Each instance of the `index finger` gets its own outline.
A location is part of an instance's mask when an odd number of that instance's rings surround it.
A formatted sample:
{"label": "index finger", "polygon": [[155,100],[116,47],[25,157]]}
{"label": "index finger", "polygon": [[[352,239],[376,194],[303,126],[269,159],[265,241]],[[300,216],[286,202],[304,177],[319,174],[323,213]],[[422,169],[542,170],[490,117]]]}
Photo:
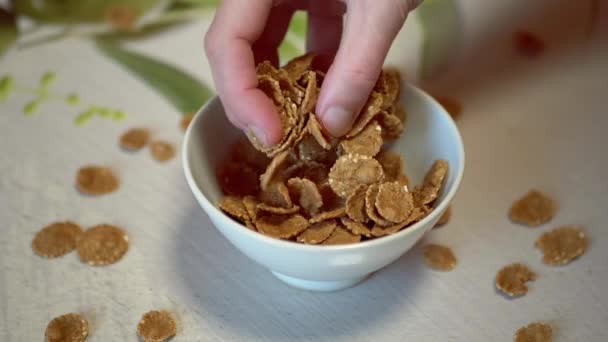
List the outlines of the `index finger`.
{"label": "index finger", "polygon": [[272,145],[280,140],[282,132],[278,114],[272,102],[262,91],[257,88],[258,83],[255,68],[254,55],[252,49],[252,45],[262,34],[273,4],[271,0],[225,0],[218,9],[205,38],[205,49],[211,68],[213,78],[220,98],[224,106],[226,113],[233,124],[242,129],[250,129],[265,145]]}

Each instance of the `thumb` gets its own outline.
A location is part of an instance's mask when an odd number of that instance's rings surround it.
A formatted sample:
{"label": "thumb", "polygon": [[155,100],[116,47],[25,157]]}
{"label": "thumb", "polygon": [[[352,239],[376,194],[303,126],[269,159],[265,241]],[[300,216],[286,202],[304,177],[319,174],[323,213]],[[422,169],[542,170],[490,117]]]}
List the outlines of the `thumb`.
{"label": "thumb", "polygon": [[323,125],[332,136],[342,136],[348,132],[372,90],[381,71],[384,61],[392,42],[403,25],[409,11],[413,7],[408,5],[413,1],[396,0],[390,1],[359,0],[347,2],[347,12],[344,35],[340,47],[323,83],[316,110]]}

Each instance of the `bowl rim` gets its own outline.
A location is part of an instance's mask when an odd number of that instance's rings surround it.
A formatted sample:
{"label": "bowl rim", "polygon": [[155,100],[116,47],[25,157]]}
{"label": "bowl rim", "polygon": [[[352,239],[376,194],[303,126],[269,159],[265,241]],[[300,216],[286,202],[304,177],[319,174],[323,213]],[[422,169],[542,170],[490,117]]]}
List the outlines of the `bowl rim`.
{"label": "bowl rim", "polygon": [[184,173],[188,185],[193,194],[208,215],[220,215],[230,223],[230,229],[238,230],[240,234],[251,237],[261,243],[273,245],[278,248],[292,248],[304,251],[343,251],[364,248],[370,248],[403,238],[423,228],[435,217],[442,214],[449,205],[459,188],[465,168],[465,155],[462,137],[453,119],[437,101],[421,89],[411,84],[402,85],[434,106],[448,122],[449,127],[455,134],[457,142],[457,157],[461,162],[461,166],[458,170],[452,186],[446,194],[443,201],[427,216],[411,226],[396,233],[358,243],[338,245],[304,244],[272,237],[251,230],[244,225],[229,217],[208,199],[198,186],[192,174],[192,170],[189,159],[190,147],[194,128],[207,110],[221,100],[217,95],[207,101],[196,113],[186,131],[183,142],[181,154]]}

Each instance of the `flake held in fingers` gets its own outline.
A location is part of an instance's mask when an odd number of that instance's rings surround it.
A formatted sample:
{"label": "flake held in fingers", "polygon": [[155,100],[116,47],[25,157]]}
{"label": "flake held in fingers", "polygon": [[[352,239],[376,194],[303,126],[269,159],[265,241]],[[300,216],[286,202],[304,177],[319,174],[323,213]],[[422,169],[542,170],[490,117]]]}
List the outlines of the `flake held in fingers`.
{"label": "flake held in fingers", "polygon": [[513,222],[532,227],[536,227],[548,222],[553,218],[557,210],[557,206],[554,200],[547,195],[539,191],[532,189],[522,197],[513,203],[509,211],[509,217]]}
{"label": "flake held in fingers", "polygon": [[498,271],[495,280],[496,287],[502,292],[510,297],[514,297],[524,295],[529,291],[526,282],[536,280],[536,274],[525,265],[520,263],[514,263],[504,267]]}
{"label": "flake held in fingers", "polygon": [[584,254],[588,247],[588,240],[584,232],[581,227],[572,225],[560,227],[544,233],[535,241],[535,246],[541,250],[543,254],[543,263],[550,265],[565,265]]}
{"label": "flake held in fingers", "polygon": [[86,230],[77,241],[77,250],[81,261],[93,266],[102,266],[112,264],[118,262],[128,250],[129,246],[129,241],[128,236],[125,231],[118,227],[106,224],[101,224]]}
{"label": "flake held in fingers", "polygon": [[450,248],[445,246],[434,244],[429,244],[424,247],[424,259],[426,264],[430,267],[437,270],[445,271],[449,271],[455,268],[457,261],[456,257]]}
{"label": "flake held in fingers", "polygon": [[62,256],[72,251],[76,248],[76,242],[83,230],[76,224],[69,221],[53,223],[45,227],[36,234],[32,242],[32,248],[34,252],[40,256],[48,258],[54,258]]}
{"label": "flake held in fingers", "polygon": [[367,101],[357,118],[352,127],[350,131],[346,134],[346,138],[350,138],[355,136],[361,132],[381,110],[383,105],[384,99],[383,95],[377,92],[373,91]]}
{"label": "flake held in fingers", "polygon": [[348,154],[340,157],[332,167],[329,174],[329,183],[332,189],[341,197],[347,199],[360,185],[369,185],[381,181],[384,177],[382,168],[376,160],[370,157],[354,154]]}
{"label": "flake held in fingers", "polygon": [[69,313],[52,319],[48,324],[45,331],[45,336],[46,342],[82,342],[87,339],[89,332],[89,325],[87,319],[76,313]]}
{"label": "flake held in fingers", "polygon": [[163,342],[168,340],[177,334],[177,324],[172,314],[165,310],[156,310],[145,313],[141,318],[137,327],[137,334],[146,342]]}
{"label": "flake held in fingers", "polygon": [[310,244],[319,244],[326,240],[333,232],[337,226],[335,219],[331,219],[312,224],[309,227],[297,237],[297,241],[301,243]]}
{"label": "flake held in fingers", "polygon": [[538,322],[534,322],[522,327],[517,330],[514,336],[514,342],[553,342],[553,334],[551,326],[545,323]]}

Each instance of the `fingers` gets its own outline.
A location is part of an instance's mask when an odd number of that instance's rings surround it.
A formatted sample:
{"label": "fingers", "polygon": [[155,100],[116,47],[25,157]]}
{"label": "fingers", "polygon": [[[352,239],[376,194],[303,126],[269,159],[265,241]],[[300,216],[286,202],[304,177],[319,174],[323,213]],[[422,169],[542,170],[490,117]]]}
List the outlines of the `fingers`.
{"label": "fingers", "polygon": [[272,0],[224,0],[218,10],[205,38],[205,49],[211,68],[215,84],[229,120],[239,128],[251,130],[264,144],[269,145],[275,144],[280,140],[282,132],[278,114],[272,102],[261,90],[257,89],[257,77],[255,71],[255,64],[252,46],[262,35],[272,8]]}
{"label": "fingers", "polygon": [[397,0],[376,2],[372,0],[364,1],[347,1],[347,11],[345,29],[339,49],[324,81],[316,108],[318,114],[325,128],[334,136],[341,136],[347,133],[370,93],[381,71],[387,53],[395,37],[402,26],[409,11],[411,1]]}
{"label": "fingers", "polygon": [[330,0],[313,0],[309,2],[308,11],[308,23],[307,46],[307,51],[312,52],[316,55],[315,62],[315,67],[324,71],[328,69],[331,64],[340,44],[343,26],[343,15],[345,11],[345,7],[342,2]]}

